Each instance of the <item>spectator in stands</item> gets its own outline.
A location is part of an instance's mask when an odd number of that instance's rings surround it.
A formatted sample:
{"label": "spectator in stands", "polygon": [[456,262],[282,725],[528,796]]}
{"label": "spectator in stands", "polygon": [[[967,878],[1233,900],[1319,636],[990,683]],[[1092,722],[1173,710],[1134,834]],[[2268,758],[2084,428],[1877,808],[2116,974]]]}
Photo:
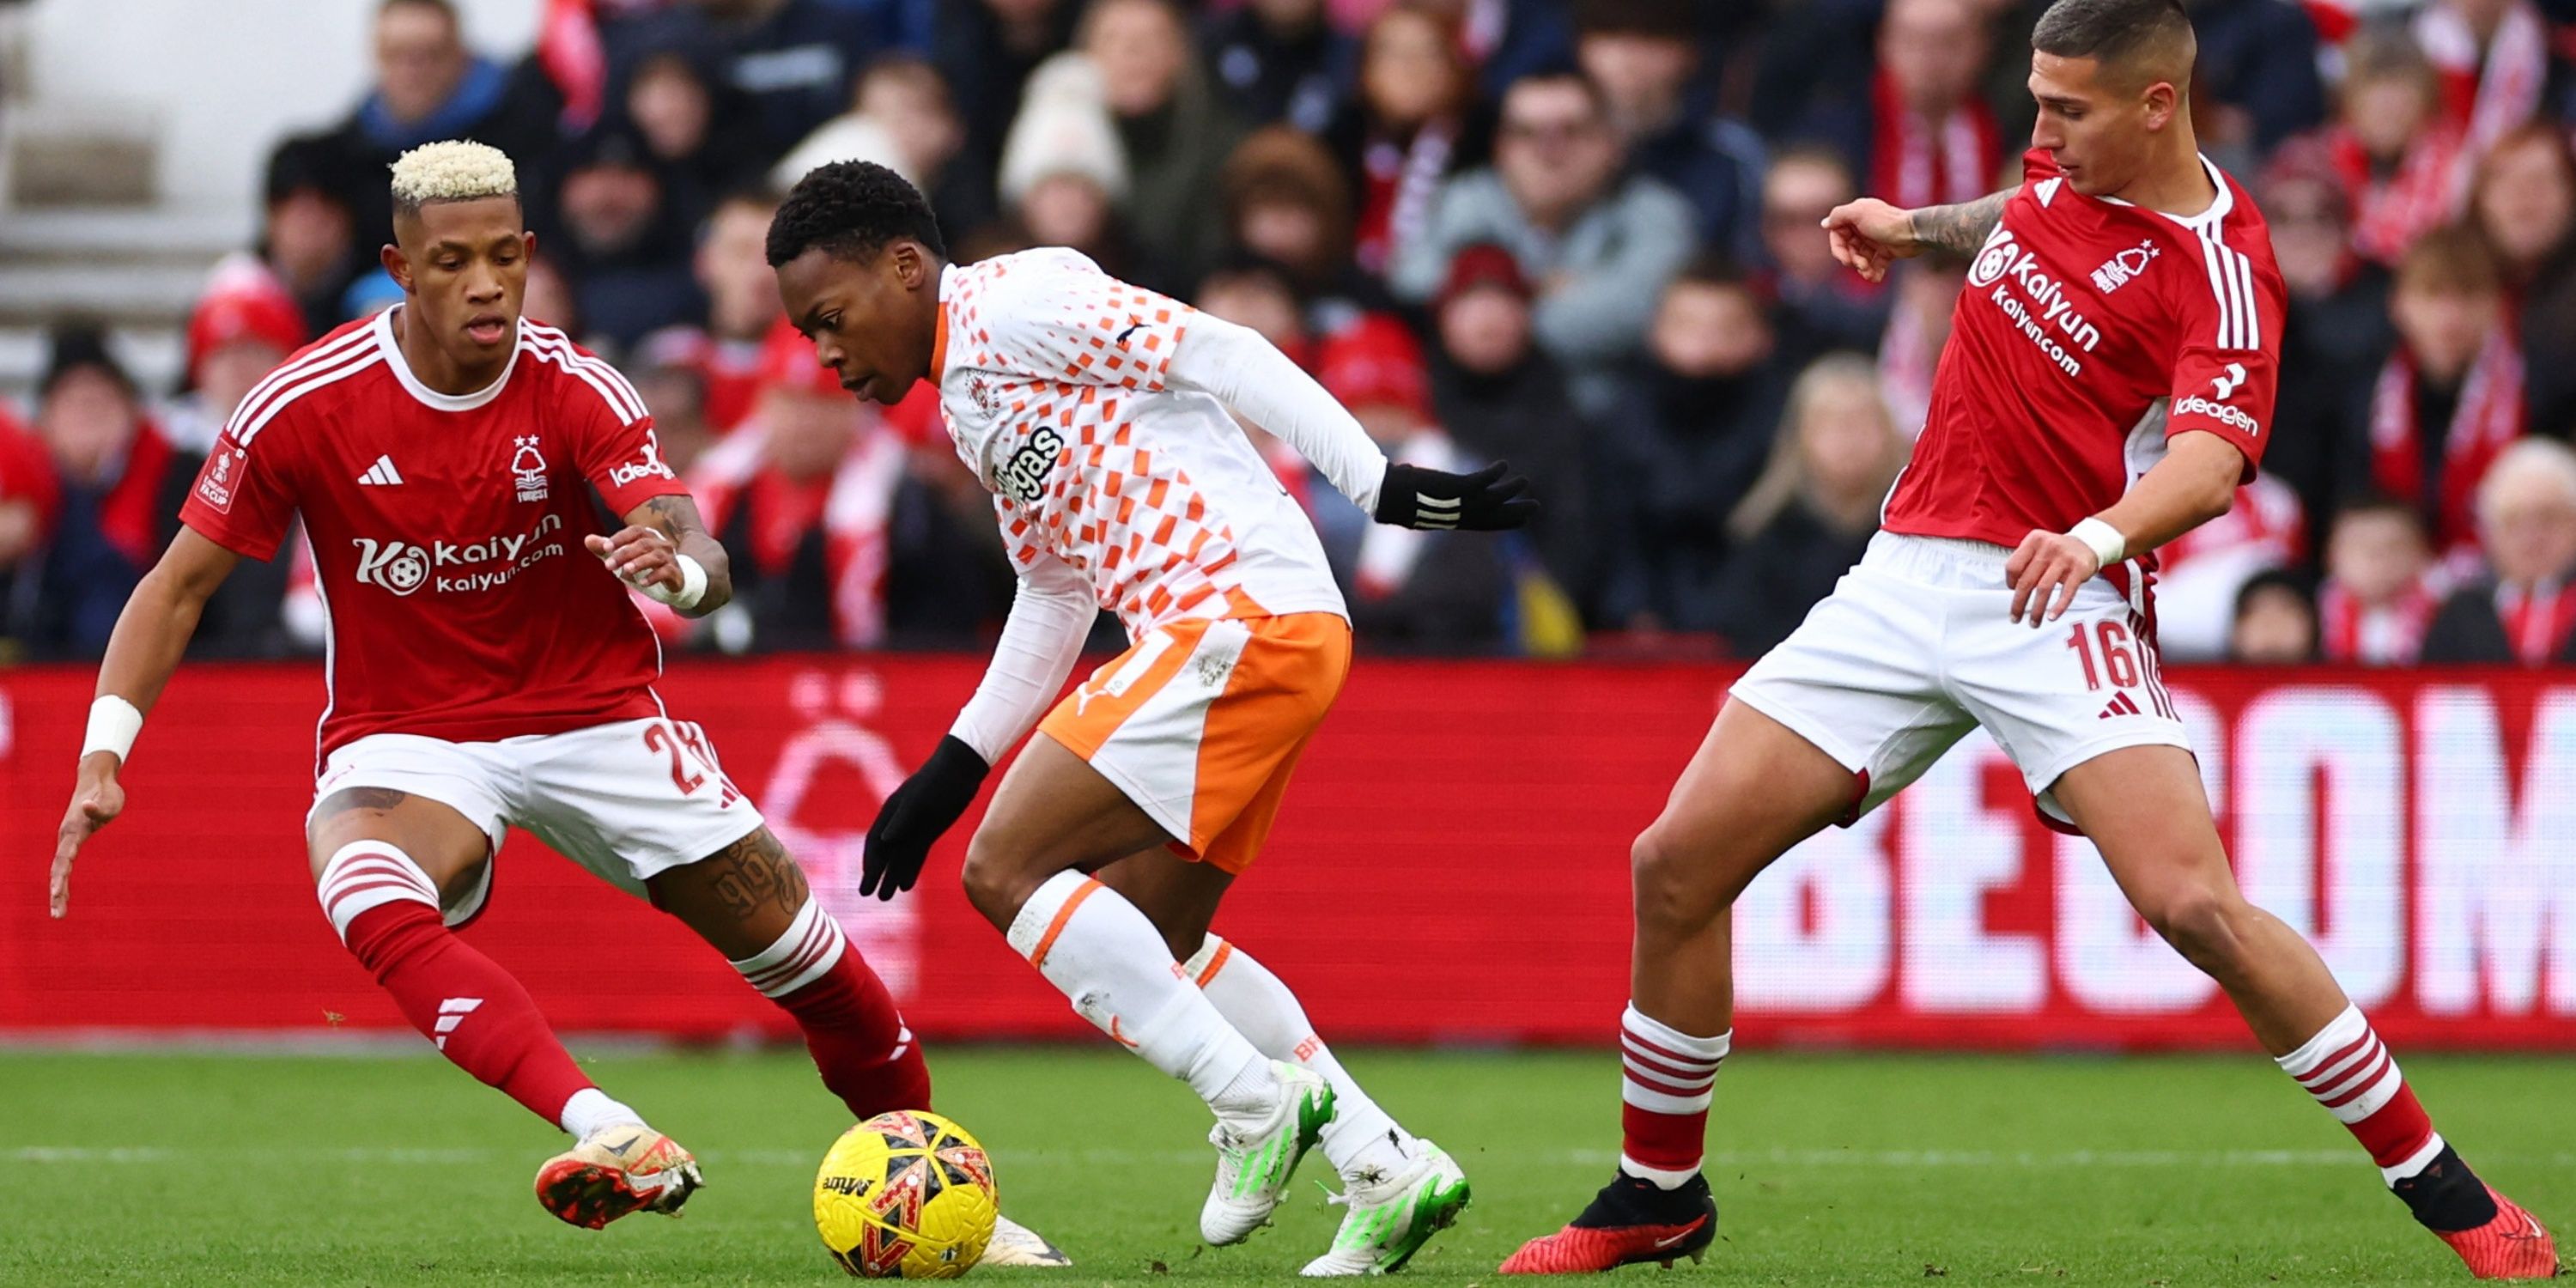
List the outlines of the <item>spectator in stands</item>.
{"label": "spectator in stands", "polygon": [[1209,89],[1186,18],[1174,0],[1096,0],[1084,16],[1078,46],[1102,69],[1107,103],[1128,161],[1131,199],[1125,208],[1126,226],[1138,256],[1132,267],[1141,283],[1169,291],[1183,290],[1213,265],[1221,253],[1224,231],[1206,199],[1218,190],[1219,175],[1242,130]]}
{"label": "spectator in stands", "polygon": [[1688,203],[1655,179],[1623,173],[1623,156],[1597,85],[1577,72],[1534,73],[1514,84],[1505,99],[1494,168],[1457,177],[1443,187],[1424,235],[1407,245],[1395,264],[1391,285],[1399,298],[1422,303],[1435,294],[1458,250],[1483,241],[1504,245],[1536,288],[1534,326],[1540,345],[1566,368],[1577,407],[1596,412],[1617,398],[1618,370],[1638,350],[1662,287],[1693,253],[1692,216]]}
{"label": "spectator in stands", "polygon": [[[175,451],[169,470],[174,479],[193,479],[217,445],[217,435],[251,390],[304,342],[304,323],[290,295],[258,259],[236,254],[219,263],[191,316],[186,333],[185,391],[161,422],[163,437]],[[207,602],[189,646],[192,655],[265,656],[291,651],[280,617],[287,590],[289,559],[244,560]]]}
{"label": "spectator in stands", "polygon": [[732,89],[714,84],[711,71],[691,52],[670,48],[647,57],[633,72],[625,94],[625,111],[659,177],[675,217],[693,228],[721,196],[756,178],[765,149],[756,121]]}
{"label": "spectator in stands", "polygon": [[2369,437],[2372,479],[2379,490],[2416,506],[2425,517],[2441,559],[2463,568],[2476,554],[2477,527],[2472,500],[2489,465],[2525,430],[2523,361],[2504,310],[2502,282],[2494,256],[2474,233],[2454,226],[2427,233],[2409,250],[2397,271],[2391,311],[2402,342],[2383,368],[2373,389]]}
{"label": "spectator in stands", "polygon": [[344,153],[324,138],[291,136],[271,154],[265,175],[263,222],[258,255],[295,300],[306,327],[306,339],[317,338],[347,318],[342,302],[353,281],[373,263],[355,241],[356,221],[346,195],[353,186]]}
{"label": "spectator in stands", "polygon": [[1327,22],[1325,0],[1250,0],[1237,9],[1212,15],[1203,26],[1203,44],[1210,52],[1220,94],[1238,119],[1255,126],[1281,122],[1312,135],[1328,126],[1355,52],[1353,42]]}
{"label": "spectator in stands", "polygon": [[764,348],[763,388],[753,418],[698,459],[688,476],[708,523],[735,559],[736,621],[708,627],[727,651],[874,647],[885,642],[901,624],[904,607],[937,598],[943,561],[919,545],[933,501],[910,471],[909,451],[873,405],[853,400],[799,334],[782,321]]}
{"label": "spectator in stands", "polygon": [[2298,665],[2316,660],[2318,625],[2316,610],[2298,573],[2274,569],[2251,578],[2238,592],[2229,646],[2229,660],[2240,665]]}
{"label": "spectator in stands", "polygon": [[2296,491],[2278,479],[2261,474],[2238,489],[2229,511],[2157,549],[2156,631],[2165,656],[2175,661],[2221,657],[2227,648],[2236,594],[2245,581],[2262,571],[2301,564],[2307,555],[2307,519]]}
{"label": "spectator in stands", "polygon": [[0,661],[12,660],[22,646],[17,608],[37,591],[43,553],[60,507],[60,491],[45,444],[11,417],[5,404],[0,404]]}
{"label": "spectator in stands", "polygon": [[376,83],[329,139],[343,183],[342,204],[354,213],[356,244],[367,249],[391,240],[391,201],[384,172],[400,153],[430,141],[464,138],[488,143],[524,161],[541,156],[553,142],[558,102],[542,74],[518,74],[468,50],[453,0],[381,0],[372,33]]}
{"label": "spectator in stands", "polygon": [[2375,262],[2393,265],[2418,236],[2455,218],[2464,207],[2463,136],[2442,112],[2438,77],[2419,47],[2401,31],[2371,29],[2346,45],[2347,69],[2338,96],[2338,120],[2320,138],[2355,214],[2354,245],[2359,254]]}
{"label": "spectator in stands", "polygon": [[850,112],[821,128],[776,168],[788,186],[813,168],[838,159],[875,159],[898,170],[925,193],[943,230],[963,233],[990,221],[998,212],[991,154],[975,151],[943,77],[933,64],[913,56],[881,58],[860,77]]}
{"label": "spectator in stands", "polygon": [[690,225],[669,203],[669,196],[640,139],[624,126],[601,127],[573,146],[555,200],[560,227],[541,242],[570,282],[584,334],[623,350],[653,330],[691,320],[704,308],[690,268]]}
{"label": "spectator in stands", "polygon": [[1572,56],[1573,34],[1563,0],[1429,0],[1430,7],[1451,13],[1458,24],[1461,47],[1480,77],[1482,93],[1499,99],[1508,87],[1536,71],[1565,65]]}
{"label": "spectator in stands", "polygon": [[932,59],[946,80],[966,126],[969,153],[996,158],[1002,154],[1006,135],[1023,110],[1024,94],[1041,63],[1069,47],[1082,6],[1074,0],[951,0],[941,5]]}
{"label": "spectator in stands", "polygon": [[1070,52],[1047,62],[1033,77],[1002,153],[998,181],[1010,233],[1001,239],[1013,248],[1059,244],[1083,251],[1114,276],[1125,276],[1128,240],[1121,217],[1132,193],[1126,152],[1109,114],[1101,71],[1087,56]]}
{"label": "spectator in stands", "polygon": [[696,375],[709,430],[720,437],[748,418],[760,387],[764,345],[782,313],[774,277],[766,262],[766,233],[778,200],[765,189],[744,189],[729,196],[718,205],[701,232],[692,260],[694,279],[708,303],[703,326],[687,325],[654,334],[644,346],[660,364],[686,368]]}
{"label": "spectator in stands", "polygon": [[[1890,0],[1876,28],[1877,65],[1868,77],[1869,100],[1811,117],[1797,135],[1828,140],[1841,147],[1868,194],[1907,208],[1973,199],[1994,191],[2004,158],[2004,141],[1993,108],[1977,94],[1993,51],[1988,13],[1969,0]],[[1821,72],[1812,66],[1789,71],[1814,78]]]}
{"label": "spectator in stands", "polygon": [[1748,277],[1722,259],[1695,262],[1662,293],[1648,342],[1651,363],[1602,422],[1595,491],[1608,562],[1601,610],[1607,623],[1629,629],[1715,630],[1722,610],[1717,583],[1727,551],[1726,518],[1745,496],[1774,444],[1783,402],[1773,325]]}
{"label": "spectator in stands", "polygon": [[1340,160],[1357,199],[1356,259],[1363,272],[1385,275],[1401,249],[1423,234],[1442,183],[1454,174],[1488,162],[1494,123],[1475,93],[1472,68],[1466,63],[1455,22],[1422,3],[1401,3],[1383,12],[1366,28],[1355,95],[1345,102],[1323,136]]}
{"label": "spectator in stands", "polygon": [[1345,177],[1329,151],[1315,138],[1286,126],[1271,126],[1250,134],[1226,162],[1219,191],[1230,248],[1286,268],[1307,304],[1312,326],[1318,331],[1337,330],[1362,312],[1393,307],[1381,283],[1356,270],[1352,258],[1353,216]]}
{"label": "spectator in stands", "polygon": [[2576,435],[2576,341],[2576,158],[2560,125],[2539,120],[2506,132],[2494,142],[2479,167],[2474,205],[2478,225],[2497,255],[2514,299],[2528,380],[2526,397],[2534,430],[2564,438]]}
{"label": "spectator in stands", "polygon": [[174,452],[146,415],[137,388],[97,330],[75,327],[56,330],[40,396],[38,429],[52,464],[60,498],[36,593],[25,598],[23,628],[13,630],[37,655],[93,657],[100,653],[128,596],[173,533],[178,506],[192,476],[174,467]]}
{"label": "spectator in stands", "polygon": [[[1494,542],[1455,532],[1415,531],[1374,524],[1328,486],[1310,490],[1318,529],[1349,604],[1355,629],[1382,642],[1450,650],[1490,648],[1502,640],[1502,609],[1509,585]],[[1419,346],[1400,322],[1373,316],[1322,342],[1317,373],[1320,383],[1355,416],[1391,461],[1444,471],[1469,473],[1480,466],[1433,421],[1427,379]]]}
{"label": "spectator in stands", "polygon": [[2411,23],[2412,34],[2439,75],[2444,117],[2463,132],[2472,151],[2484,151],[2511,130],[2533,119],[2551,96],[2553,72],[2548,21],[2533,0],[2434,0],[2417,11]]}
{"label": "spectator in stands", "polygon": [[1794,384],[1766,466],[1745,497],[1725,519],[1731,547],[1713,591],[1715,627],[1736,656],[1755,657],[1781,642],[1859,559],[1877,527],[1878,511],[1911,450],[1881,395],[1874,364],[1858,354],[1837,352],[1810,363]]}
{"label": "spectator in stands", "polygon": [[1701,27],[1696,7],[1659,0],[1583,0],[1575,9],[1578,31],[1576,53],[1581,67],[1602,89],[1611,119],[1636,170],[1662,181],[1692,204],[1700,246],[1749,259],[1756,251],[1764,160],[1760,141],[1747,126],[1716,116],[1711,83],[1701,76]]}
{"label": "spectator in stands", "polygon": [[2315,26],[2302,7],[2273,0],[2191,0],[2190,9],[2197,45],[2194,67],[2193,103],[2196,132],[2205,152],[2222,153],[2249,167],[2291,137],[2322,125],[2328,108],[2318,66],[2319,40]]}
{"label": "spectator in stands", "polygon": [[666,37],[671,47],[715,51],[715,80],[742,95],[760,145],[756,160],[764,167],[845,108],[858,72],[880,51],[883,34],[869,15],[821,0],[691,0],[696,17]]}
{"label": "spectator in stands", "polygon": [[[1433,303],[1437,344],[1430,361],[1434,415],[1464,451],[1482,460],[1506,460],[1533,479],[1546,479],[1547,507],[1526,529],[1539,557],[1554,580],[1585,601],[1594,596],[1600,582],[1591,502],[1590,457],[1595,448],[1592,431],[1573,408],[1561,370],[1533,343],[1533,291],[1506,248],[1482,243],[1460,251]],[[1598,607],[1585,602],[1579,606],[1589,617]]]}
{"label": "spectator in stands", "polygon": [[2408,504],[2382,497],[2365,499],[2346,507],[2335,516],[2325,552],[2324,577],[2317,600],[2321,652],[2326,661],[2379,666],[2411,666],[2418,660],[2428,628],[2441,601],[2431,550],[2420,515]]}
{"label": "spectator in stands", "polygon": [[2568,584],[2576,574],[2576,452],[2554,439],[2527,439],[2502,453],[2479,487],[2477,509],[2488,558],[2488,572],[2463,584],[2446,599],[2424,639],[2424,662],[2540,665],[2576,663],[2576,589]]}
{"label": "spectator in stands", "polygon": [[1271,261],[1249,255],[1230,258],[1202,279],[1194,298],[1195,306],[1212,315],[1255,330],[1301,368],[1312,369],[1315,357],[1313,336],[1308,327],[1302,302],[1290,273]]}
{"label": "spectator in stands", "polygon": [[1837,349],[1874,353],[1887,326],[1892,294],[1837,263],[1827,240],[1816,235],[1829,211],[1857,196],[1851,172],[1833,150],[1812,146],[1785,150],[1772,163],[1762,182],[1761,240],[1768,266],[1766,285],[1782,312],[1783,350],[1799,359]]}
{"label": "spectator in stands", "polygon": [[1893,304],[1878,350],[1883,390],[1900,429],[1910,440],[1920,435],[1928,415],[1932,384],[1940,354],[1946,345],[1957,301],[1965,281],[1965,263],[1948,256],[1928,255],[1901,263],[1891,276]]}
{"label": "spectator in stands", "polygon": [[709,423],[707,411],[708,386],[699,354],[704,334],[677,327],[648,337],[623,367],[652,415],[661,460],[683,478],[719,436]]}
{"label": "spectator in stands", "polygon": [[539,253],[530,259],[521,310],[523,316],[553,326],[589,346],[592,338],[586,330],[573,286],[555,260],[545,255],[541,246]]}
{"label": "spectator in stands", "polygon": [[2290,297],[2281,339],[2280,382],[2263,472],[2292,486],[2311,522],[2307,549],[2324,549],[2324,524],[2341,505],[2374,492],[2365,449],[2370,386],[2395,342],[2388,304],[2389,276],[2385,269],[2361,258],[2352,248],[2349,199],[2321,151],[2310,145],[2288,146],[2266,172],[2259,203],[2270,227],[2275,255]]}

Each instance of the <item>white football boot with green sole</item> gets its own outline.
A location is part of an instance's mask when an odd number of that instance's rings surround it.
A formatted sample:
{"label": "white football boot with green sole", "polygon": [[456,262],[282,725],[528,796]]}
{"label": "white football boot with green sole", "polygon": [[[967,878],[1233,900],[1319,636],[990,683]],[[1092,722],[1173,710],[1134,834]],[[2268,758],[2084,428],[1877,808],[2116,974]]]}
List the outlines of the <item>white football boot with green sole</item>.
{"label": "white football boot with green sole", "polygon": [[1332,1199],[1348,1208],[1331,1250],[1302,1268],[1306,1277],[1339,1277],[1390,1273],[1401,1268],[1439,1230],[1450,1226],[1470,1204],[1470,1186],[1454,1159],[1427,1139],[1418,1142],[1420,1153],[1404,1171],[1396,1175],[1355,1180],[1346,1193]]}
{"label": "white football boot with green sole", "polygon": [[1270,1065],[1283,1093],[1269,1122],[1257,1133],[1241,1133],[1221,1122],[1209,1135],[1219,1157],[1214,1182],[1201,1214],[1201,1233],[1208,1244],[1219,1246],[1237,1244],[1268,1223],[1301,1159],[1319,1142],[1322,1128],[1333,1117],[1334,1091],[1320,1074],[1275,1059]]}

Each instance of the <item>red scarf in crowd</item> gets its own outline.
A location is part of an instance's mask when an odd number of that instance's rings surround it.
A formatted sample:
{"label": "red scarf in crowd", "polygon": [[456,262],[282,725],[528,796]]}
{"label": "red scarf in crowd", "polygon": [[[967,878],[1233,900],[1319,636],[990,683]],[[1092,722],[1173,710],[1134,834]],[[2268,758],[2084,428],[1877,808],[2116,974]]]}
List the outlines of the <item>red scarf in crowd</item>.
{"label": "red scarf in crowd", "polygon": [[1991,109],[1979,99],[1967,99],[1939,122],[1928,122],[1905,106],[1892,77],[1882,70],[1872,81],[1874,124],[1871,192],[1903,209],[1974,200],[1992,191],[2002,160],[2000,133]]}
{"label": "red scarf in crowd", "polygon": [[2495,593],[2496,610],[2508,642],[2524,665],[2542,665],[2560,656],[2572,634],[2576,634],[2576,598],[2561,581],[2545,581],[2527,589],[2508,584],[2500,584]]}
{"label": "red scarf in crowd", "polygon": [[2546,23],[2530,0],[2521,0],[2509,6],[2483,49],[2466,21],[2451,7],[2435,3],[2419,12],[2412,24],[2412,35],[2441,75],[2447,112],[2454,124],[2464,130],[2475,151],[2482,151],[2509,130],[2529,120],[2539,108],[2548,68],[2548,33]]}
{"label": "red scarf in crowd", "polygon": [[[2475,550],[2477,541],[2473,501],[2477,484],[2503,449],[2525,432],[2525,411],[2521,394],[2525,366],[2509,327],[2497,325],[2474,360],[2465,378],[2446,436],[2434,548],[2446,559]],[[2415,372],[2411,358],[2401,346],[2384,367],[2375,388],[2370,415],[2374,482],[2382,491],[2420,508],[2426,499],[2421,432],[2415,409]]]}
{"label": "red scarf in crowd", "polygon": [[907,449],[899,437],[878,427],[861,436],[830,479],[800,485],[766,468],[763,427],[756,418],[701,456],[688,479],[711,532],[723,533],[739,504],[751,506],[746,548],[737,553],[766,575],[784,575],[792,564],[799,545],[819,524],[824,536],[824,562],[831,595],[835,638],[845,646],[864,647],[882,643],[886,629],[884,591],[888,557],[887,526],[895,495],[904,475]]}
{"label": "red scarf in crowd", "polygon": [[1356,259],[1370,274],[1383,274],[1398,248],[1420,233],[1428,220],[1431,203],[1449,170],[1458,135],[1458,123],[1446,118],[1425,124],[1405,140],[1373,133],[1362,145],[1362,182],[1354,245]]}
{"label": "red scarf in crowd", "polygon": [[2324,659],[2330,662],[2404,666],[2416,663],[2427,631],[2440,602],[2429,580],[2420,577],[2389,603],[2376,606],[2364,605],[2338,582],[2330,579],[2320,590],[2318,602],[2320,643]]}
{"label": "red scarf in crowd", "polygon": [[2471,156],[2457,127],[2446,122],[2429,125],[2412,140],[2394,172],[2384,177],[2374,175],[2368,153],[2345,126],[2331,126],[2324,135],[2326,154],[2354,212],[2352,246],[2361,256],[2383,264],[2394,264],[2418,236],[2455,218],[2465,209],[2469,188]]}
{"label": "red scarf in crowd", "polygon": [[130,562],[138,567],[150,568],[160,553],[161,485],[173,459],[173,450],[152,420],[140,421],[121,473],[99,502],[98,523],[102,535]]}

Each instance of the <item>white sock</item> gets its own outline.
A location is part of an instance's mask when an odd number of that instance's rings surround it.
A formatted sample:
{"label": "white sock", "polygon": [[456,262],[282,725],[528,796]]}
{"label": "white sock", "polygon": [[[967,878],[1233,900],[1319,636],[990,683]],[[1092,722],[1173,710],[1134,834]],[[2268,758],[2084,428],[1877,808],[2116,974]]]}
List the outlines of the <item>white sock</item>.
{"label": "white sock", "polygon": [[1008,942],[1071,1000],[1076,1011],[1165,1074],[1183,1080],[1228,1125],[1249,1129],[1267,1124],[1281,1092],[1267,1060],[1180,972],[1161,935],[1148,918],[1116,892],[1077,872],[1065,871],[1047,880],[1028,900],[1008,930]]}
{"label": "white sock", "polygon": [[1322,1148],[1338,1172],[1347,1179],[1372,1171],[1393,1176],[1416,1154],[1416,1142],[1360,1086],[1316,1034],[1296,997],[1283,981],[1239,947],[1211,934],[1182,969],[1224,1017],[1266,1057],[1302,1066],[1323,1076],[1336,1092],[1335,1114],[1322,1131]]}
{"label": "white sock", "polygon": [[627,1124],[642,1126],[643,1121],[636,1111],[595,1088],[585,1088],[574,1093],[567,1101],[559,1117],[559,1126],[577,1139],[585,1138],[595,1132],[614,1125]]}

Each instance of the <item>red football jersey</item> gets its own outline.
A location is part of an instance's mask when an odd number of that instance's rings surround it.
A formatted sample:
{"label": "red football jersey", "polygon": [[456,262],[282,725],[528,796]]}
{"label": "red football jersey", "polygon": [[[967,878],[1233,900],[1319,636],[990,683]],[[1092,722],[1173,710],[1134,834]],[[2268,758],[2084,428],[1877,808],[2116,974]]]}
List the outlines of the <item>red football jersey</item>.
{"label": "red football jersey", "polygon": [[590,496],[592,486],[620,516],[651,497],[687,491],[661,459],[649,412],[621,374],[550,327],[522,321],[512,364],[492,386],[470,395],[447,396],[422,385],[399,353],[390,311],[341,327],[280,365],[234,411],[180,514],[184,524],[245,557],[270,559],[300,511],[330,620],[320,755],[356,737],[392,731],[466,742],[556,732],[658,714],[659,645],[624,588],[581,543],[600,527]]}
{"label": "red football jersey", "polygon": [[2217,433],[2244,453],[2250,482],[2271,424],[2286,295],[2262,217],[2243,188],[2204,160],[2219,195],[2205,213],[2186,219],[2075,192],[2042,150],[2025,156],[2026,178],[1971,264],[1936,373],[1925,429],[1881,517],[1893,532],[1974,539],[2014,548],[2034,529],[2060,531],[2114,503],[2163,454],[2165,438],[2188,429]]}

